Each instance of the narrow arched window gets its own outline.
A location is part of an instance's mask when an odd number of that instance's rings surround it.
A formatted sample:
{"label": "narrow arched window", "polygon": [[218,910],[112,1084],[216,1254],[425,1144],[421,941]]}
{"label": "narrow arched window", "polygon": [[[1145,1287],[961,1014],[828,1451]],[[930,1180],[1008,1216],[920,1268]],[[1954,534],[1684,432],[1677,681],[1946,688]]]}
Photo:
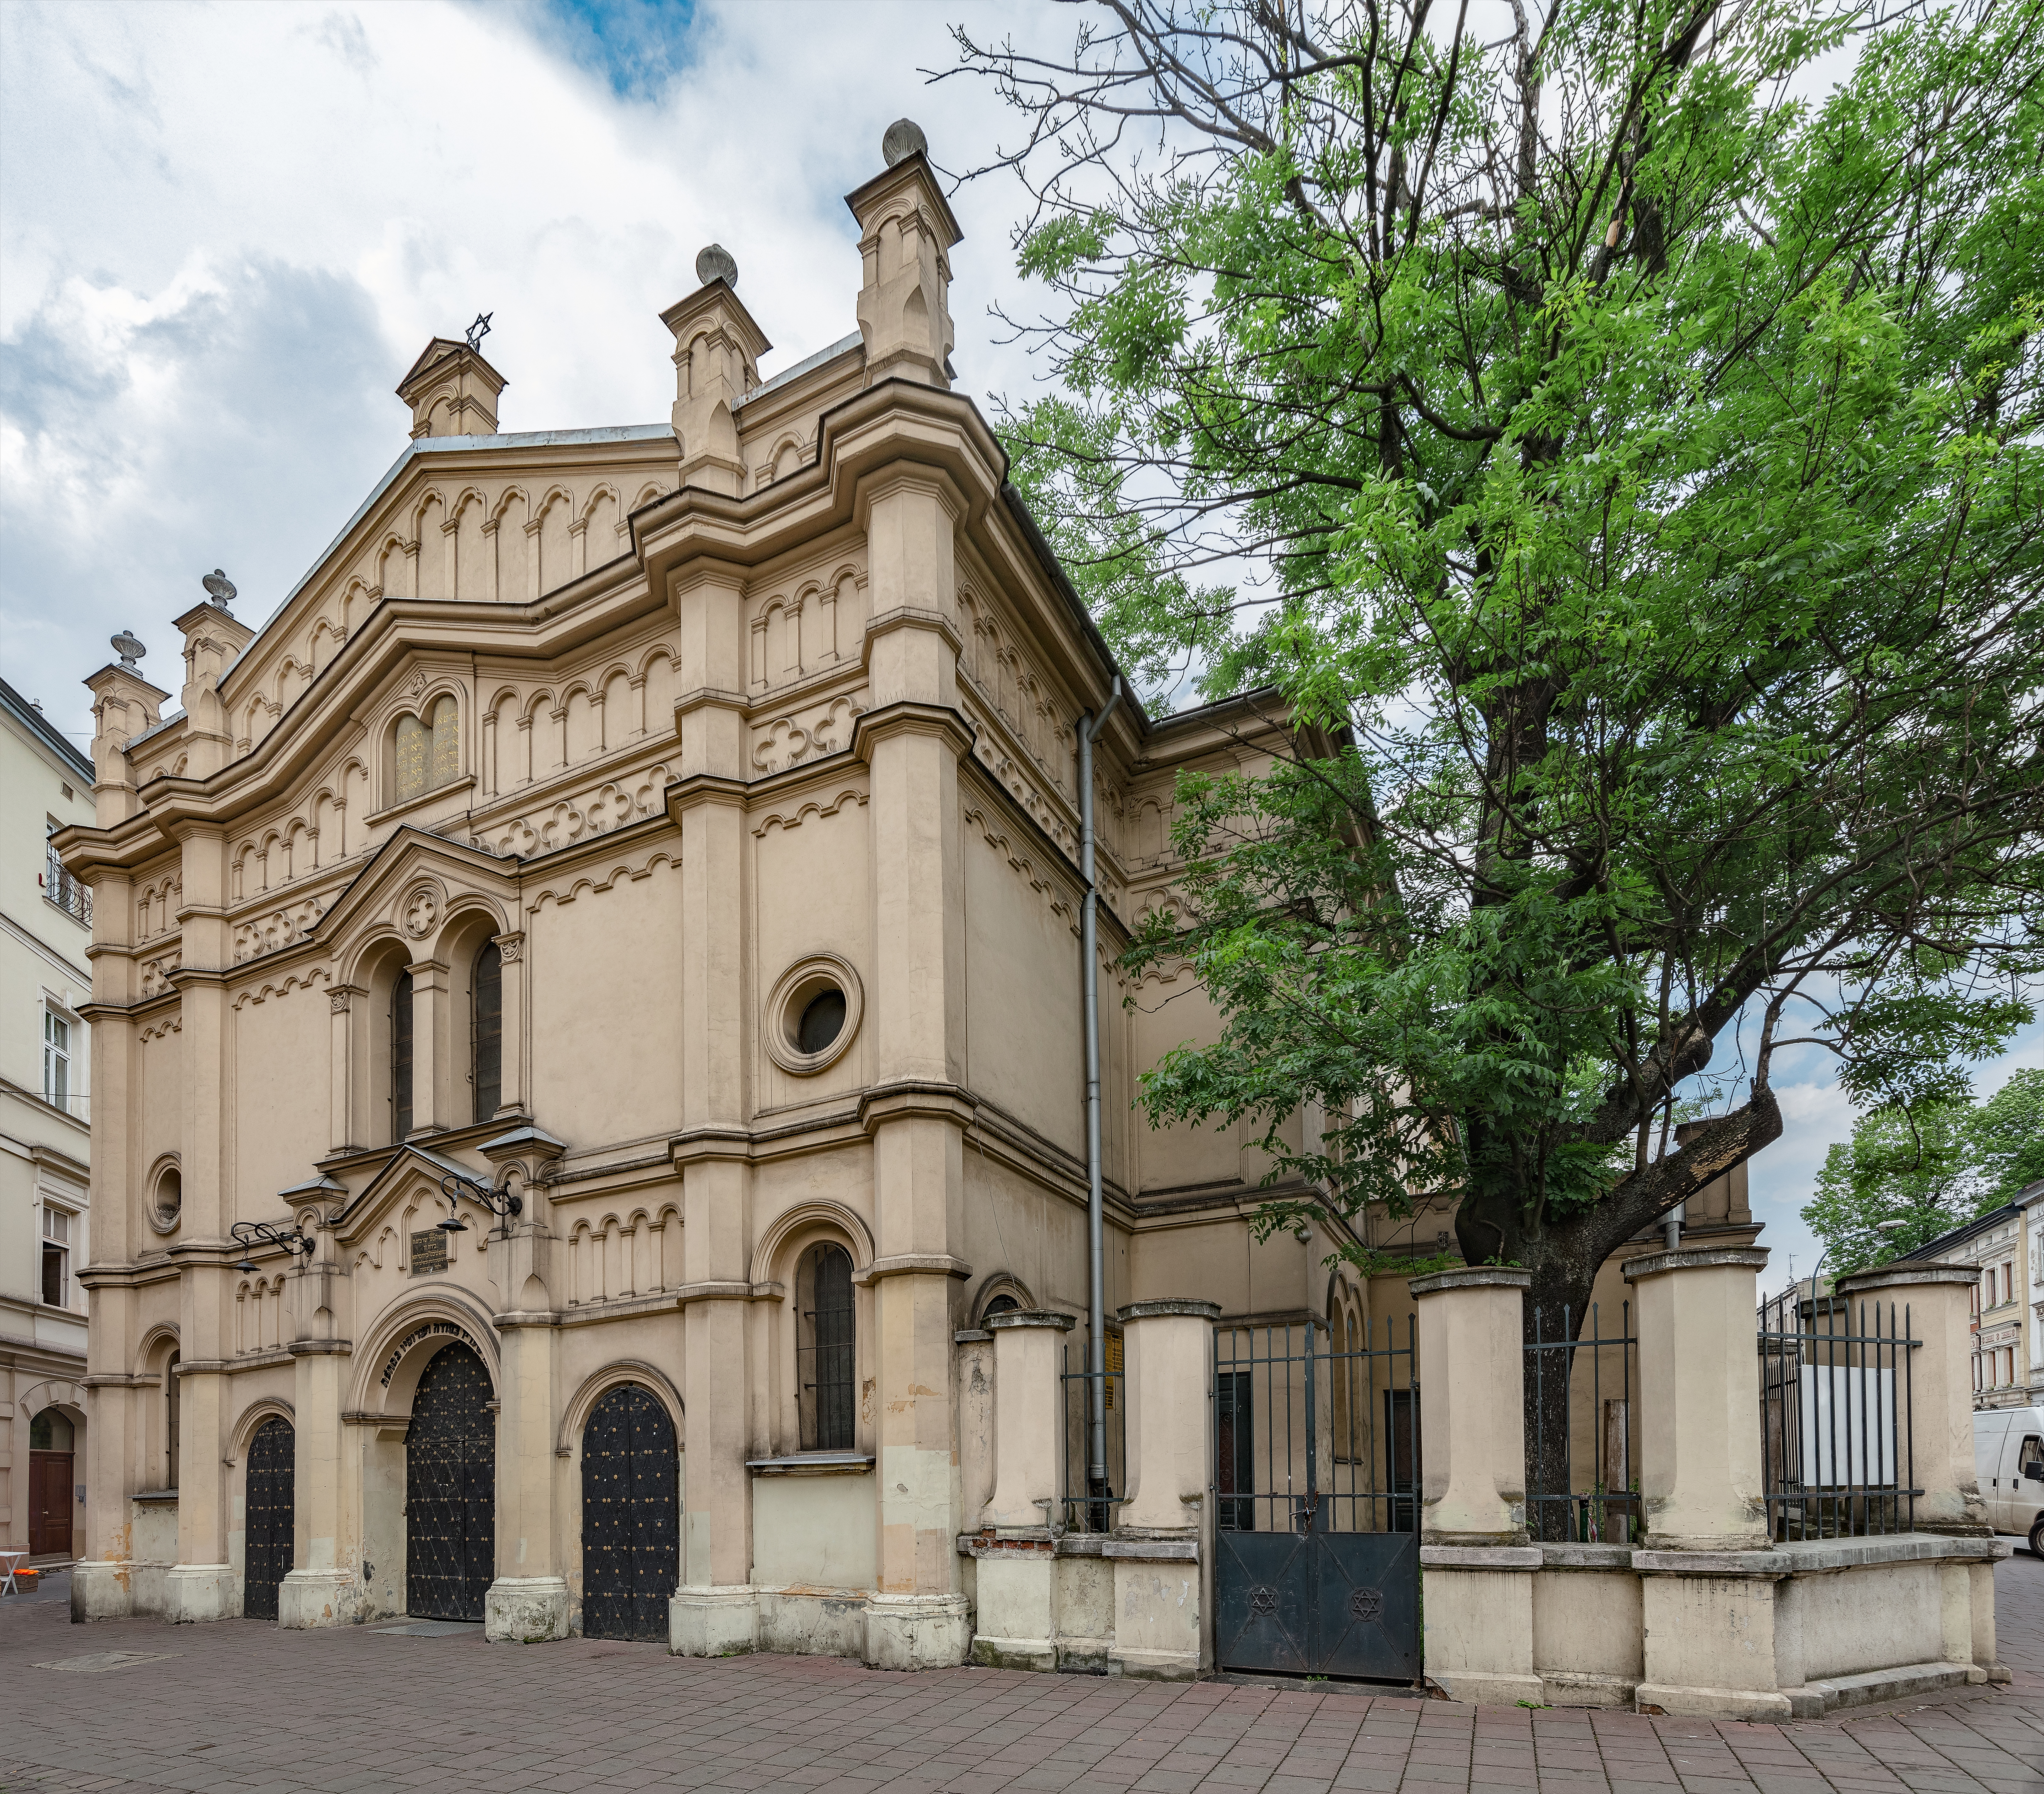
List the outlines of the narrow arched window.
{"label": "narrow arched window", "polygon": [[179,1374],[182,1355],[175,1350],[169,1354],[165,1365],[166,1480],[164,1488],[175,1490],[179,1487],[181,1384]]}
{"label": "narrow arched window", "polygon": [[472,979],[474,1119],[478,1124],[493,1119],[500,1103],[501,1084],[501,953],[494,941],[486,943],[476,957]]}
{"label": "narrow arched window", "polygon": [[393,1145],[402,1141],[413,1129],[413,1090],[414,1058],[413,980],[409,968],[399,973],[393,985],[390,1022],[390,1073]]}
{"label": "narrow arched window", "polygon": [[850,1450],[854,1441],[854,1316],[851,1257],[843,1247],[828,1242],[811,1248],[801,1259],[797,1282],[798,1403],[803,1450]]}

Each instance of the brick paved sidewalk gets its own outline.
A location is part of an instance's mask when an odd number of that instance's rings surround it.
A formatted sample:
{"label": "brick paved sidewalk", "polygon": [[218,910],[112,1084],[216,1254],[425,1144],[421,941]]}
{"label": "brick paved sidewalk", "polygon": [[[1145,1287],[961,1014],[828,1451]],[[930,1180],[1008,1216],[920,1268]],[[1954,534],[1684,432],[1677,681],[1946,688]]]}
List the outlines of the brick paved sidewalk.
{"label": "brick paved sidewalk", "polygon": [[[970,1669],[905,1677],[836,1660],[763,1657],[712,1662],[670,1658],[659,1647],[582,1640],[527,1649],[486,1646],[477,1634],[426,1638],[350,1630],[290,1634],[255,1621],[180,1628],[138,1620],[74,1628],[56,1599],[0,1607],[0,1685],[12,1723],[0,1751],[0,1788],[100,1794],[340,1794],[383,1789],[563,1794],[582,1789],[893,1789],[932,1794],[1112,1790],[1116,1794],[1304,1794],[1320,1790],[1567,1790],[1569,1794],[1873,1794],[1904,1788],[1931,1794],[2044,1791],[2044,1563],[2023,1553],[1997,1571],[2004,1656],[2017,1675],[2011,1688],[1954,1692],[1840,1719],[1776,1727],[1565,1710],[1474,1709],[1416,1699],[1207,1684],[1174,1685]],[[122,1651],[171,1654],[94,1673],[36,1666],[91,1653]]]}

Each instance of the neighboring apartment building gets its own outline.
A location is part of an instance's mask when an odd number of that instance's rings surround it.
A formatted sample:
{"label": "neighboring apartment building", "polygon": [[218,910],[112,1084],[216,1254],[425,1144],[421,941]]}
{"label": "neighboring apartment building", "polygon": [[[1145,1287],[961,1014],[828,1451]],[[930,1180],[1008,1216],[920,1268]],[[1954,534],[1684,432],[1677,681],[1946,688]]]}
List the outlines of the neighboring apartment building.
{"label": "neighboring apartment building", "polygon": [[87,1295],[76,1274],[89,1254],[90,1031],[80,1013],[90,1001],[90,891],[63,871],[48,842],[60,828],[92,820],[94,768],[33,704],[0,679],[0,1545],[42,1555],[71,1554],[83,1521]]}
{"label": "neighboring apartment building", "polygon": [[1915,1261],[1935,1260],[1975,1268],[1978,1278],[1973,1295],[1973,1384],[1977,1407],[2023,1407],[2044,1400],[2044,1180],[2023,1188],[2012,1201],[1988,1211],[1910,1254]]}

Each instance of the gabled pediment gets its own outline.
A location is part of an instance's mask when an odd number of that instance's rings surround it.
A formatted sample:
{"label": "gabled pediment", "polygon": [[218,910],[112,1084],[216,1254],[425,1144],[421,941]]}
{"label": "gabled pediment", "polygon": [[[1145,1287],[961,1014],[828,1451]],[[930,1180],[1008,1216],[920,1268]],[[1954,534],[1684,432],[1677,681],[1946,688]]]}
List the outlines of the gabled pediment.
{"label": "gabled pediment", "polygon": [[[332,1227],[337,1243],[347,1248],[373,1239],[380,1226],[393,1220],[405,1202],[425,1191],[444,1207],[444,1199],[439,1195],[441,1180],[451,1174],[471,1181],[487,1182],[490,1168],[464,1163],[422,1142],[411,1141],[395,1147],[359,1192],[340,1205]],[[478,1239],[487,1230],[488,1218],[471,1208],[462,1216]],[[436,1224],[444,1215],[435,1212]]]}
{"label": "gabled pediment", "polygon": [[505,920],[513,914],[519,874],[517,864],[443,836],[405,825],[373,852],[369,861],[317,923],[313,937],[337,950],[350,935],[379,921],[386,921],[401,934],[413,941],[428,941],[440,930],[463,897],[478,896],[494,899]]}

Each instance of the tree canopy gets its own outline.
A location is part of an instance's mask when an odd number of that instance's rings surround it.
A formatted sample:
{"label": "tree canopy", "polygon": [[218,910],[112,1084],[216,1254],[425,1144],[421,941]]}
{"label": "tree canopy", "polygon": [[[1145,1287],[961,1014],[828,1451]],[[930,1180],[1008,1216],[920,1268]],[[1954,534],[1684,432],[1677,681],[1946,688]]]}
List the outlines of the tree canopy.
{"label": "tree canopy", "polygon": [[[1616,1246],[1781,1132],[1770,1067],[1791,1042],[1827,1047],[1856,1103],[1916,1108],[1965,1097],[1965,1068],[2023,1024],[2044,957],[2044,524],[2038,317],[2044,292],[2044,8],[2035,0],[1881,10],[1851,0],[1512,0],[1496,41],[1426,0],[1110,0],[1082,13],[1069,56],[959,37],[962,69],[989,77],[1020,114],[1019,261],[1049,295],[1044,317],[1012,321],[1040,352],[1048,395],[1004,418],[1014,474],[1125,662],[1154,688],[1188,669],[1209,695],[1266,683],[1304,726],[1297,753],[1263,776],[1216,767],[1183,780],[1173,837],[1188,868],[1133,954],[1189,958],[1225,1018],[1220,1040],[1173,1051],[1143,1084],[1153,1118],[1254,1118],[1281,1175],[1304,1174],[1350,1209],[1447,1194],[1466,1258],[1529,1265],[1541,1296],[1577,1302]],[[1309,1099],[1327,1117],[1326,1137],[1289,1145],[1283,1124]],[[1688,1100],[1708,1118],[1678,1145],[1672,1126]]]}
{"label": "tree canopy", "polygon": [[1980,1106],[1954,1102],[1930,1102],[1913,1111],[1894,1105],[1860,1117],[1849,1141],[1831,1146],[1804,1218],[1826,1246],[1829,1266],[1839,1276],[1911,1255],[1966,1221],[2008,1203],[2025,1187],[2044,1179],[2044,1070],[2020,1069]]}

